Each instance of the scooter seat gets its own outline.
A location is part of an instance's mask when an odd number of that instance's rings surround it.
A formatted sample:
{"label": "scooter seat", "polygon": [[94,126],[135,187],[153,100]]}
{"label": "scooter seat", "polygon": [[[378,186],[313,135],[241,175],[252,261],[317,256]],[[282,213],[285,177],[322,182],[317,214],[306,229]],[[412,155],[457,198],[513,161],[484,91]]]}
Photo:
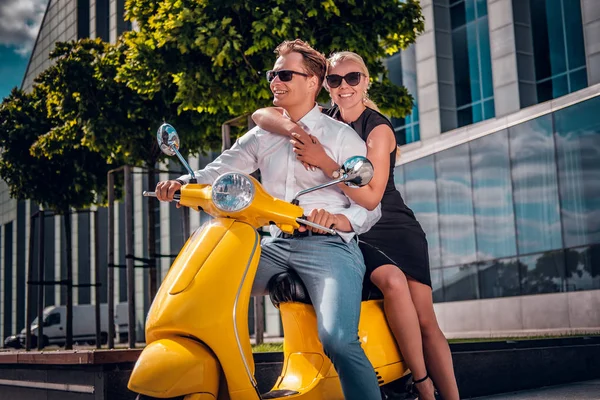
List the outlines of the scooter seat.
{"label": "scooter seat", "polygon": [[[301,279],[292,269],[288,271],[278,274],[272,277],[268,284],[268,288],[271,301],[277,309],[280,303],[291,302],[298,302],[306,304],[312,304],[307,290]],[[383,295],[379,289],[368,280],[363,283],[362,301],[383,299]]]}

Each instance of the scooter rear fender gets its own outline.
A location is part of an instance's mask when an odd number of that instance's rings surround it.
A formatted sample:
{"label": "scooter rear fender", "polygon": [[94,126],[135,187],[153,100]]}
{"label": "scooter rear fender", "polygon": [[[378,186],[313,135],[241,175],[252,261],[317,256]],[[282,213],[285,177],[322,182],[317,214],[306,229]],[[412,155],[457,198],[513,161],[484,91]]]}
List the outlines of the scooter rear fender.
{"label": "scooter rear fender", "polygon": [[203,344],[188,338],[180,337],[174,337],[160,339],[149,344],[145,347],[137,361],[128,384],[128,388],[137,393],[159,398],[171,398],[192,393],[205,393],[217,398],[219,383],[220,366],[214,354]]}

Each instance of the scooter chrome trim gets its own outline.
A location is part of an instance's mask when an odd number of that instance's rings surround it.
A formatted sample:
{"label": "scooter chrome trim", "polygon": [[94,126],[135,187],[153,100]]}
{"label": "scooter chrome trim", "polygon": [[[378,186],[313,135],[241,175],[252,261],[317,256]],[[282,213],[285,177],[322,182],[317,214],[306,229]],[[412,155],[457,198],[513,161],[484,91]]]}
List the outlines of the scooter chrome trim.
{"label": "scooter chrome trim", "polygon": [[[245,356],[244,353],[239,335],[238,330],[236,319],[236,313],[238,301],[241,293],[242,287],[245,282],[247,274],[253,259],[255,252],[256,252],[257,244],[260,245],[258,239],[259,235],[255,230],[255,241],[252,252],[250,256],[239,287],[236,296],[234,303],[233,312],[233,321],[235,336],[239,351],[242,356],[242,358],[246,372],[257,393],[259,393],[257,381],[251,371]],[[246,224],[250,226],[250,224]]]}

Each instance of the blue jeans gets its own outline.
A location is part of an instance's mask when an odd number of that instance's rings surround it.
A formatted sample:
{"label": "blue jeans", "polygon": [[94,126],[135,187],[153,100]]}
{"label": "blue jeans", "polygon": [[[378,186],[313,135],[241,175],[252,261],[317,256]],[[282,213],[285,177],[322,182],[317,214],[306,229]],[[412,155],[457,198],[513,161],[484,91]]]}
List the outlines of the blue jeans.
{"label": "blue jeans", "polygon": [[268,282],[270,278],[291,268],[299,275],[307,289],[317,316],[318,334],[326,354],[331,360],[339,376],[344,395],[346,400],[381,400],[381,395],[375,373],[358,340],[358,327],[363,279],[365,271],[364,261],[356,240],[346,243],[338,236],[327,236],[317,235],[291,239],[271,238],[263,239],[261,256],[252,292],[253,295],[266,295]]}

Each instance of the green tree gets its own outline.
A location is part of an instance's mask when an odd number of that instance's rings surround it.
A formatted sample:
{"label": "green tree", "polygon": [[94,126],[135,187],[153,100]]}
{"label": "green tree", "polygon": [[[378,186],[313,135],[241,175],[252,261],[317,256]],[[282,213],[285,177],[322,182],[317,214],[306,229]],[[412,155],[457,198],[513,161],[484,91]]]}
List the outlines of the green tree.
{"label": "green tree", "polygon": [[2,151],[0,158],[0,177],[8,184],[11,197],[20,200],[31,200],[46,209],[63,215],[65,228],[67,283],[67,339],[66,348],[72,348],[72,271],[71,209],[88,207],[102,197],[105,186],[100,177],[106,176],[107,166],[99,154],[85,147],[66,147],[60,156],[48,157],[33,152],[32,148],[39,138],[52,132],[58,124],[56,118],[47,112],[46,104],[47,94],[42,87],[37,86],[30,95],[15,88],[0,106],[0,147]]}
{"label": "green tree", "polygon": [[178,86],[175,98],[181,110],[197,110],[202,117],[205,127],[201,134],[208,138],[218,136],[220,125],[227,120],[270,104],[271,96],[264,74],[274,63],[273,49],[283,40],[301,38],[326,54],[341,50],[355,51],[364,57],[373,78],[371,96],[384,112],[397,117],[408,115],[413,101],[406,89],[392,85],[381,62],[382,58],[408,46],[423,29],[423,20],[418,0],[382,0],[377,2],[348,0],[266,0],[241,2],[229,0],[127,0],[126,5],[127,17],[137,24],[138,29],[124,34],[128,48],[127,61],[120,70],[120,77],[138,92],[151,97],[161,92],[162,88],[174,83]]}
{"label": "green tree", "polygon": [[[199,125],[199,114],[192,110],[179,110],[173,100],[177,89],[174,84],[162,86],[152,97],[137,93],[122,82],[115,80],[118,66],[125,61],[126,44],[122,41],[113,46],[98,39],[82,39],[76,42],[58,43],[51,54],[54,64],[40,78],[39,84],[47,90],[47,104],[50,113],[60,121],[58,126],[38,140],[34,147],[36,153],[50,158],[59,155],[71,148],[86,148],[101,155],[112,166],[126,165],[145,167],[147,174],[146,188],[154,188],[156,184],[155,166],[164,156],[159,149],[155,139],[156,130],[164,120],[176,125],[185,144],[183,150],[184,154],[194,148],[211,147],[201,144],[203,138],[195,133]],[[151,261],[157,252],[154,229],[149,229],[147,239],[147,246]],[[156,199],[149,199],[147,214],[148,226],[155,226],[155,211],[158,206]],[[149,294],[152,299],[157,289],[156,269],[154,264],[148,271],[150,279]]]}

